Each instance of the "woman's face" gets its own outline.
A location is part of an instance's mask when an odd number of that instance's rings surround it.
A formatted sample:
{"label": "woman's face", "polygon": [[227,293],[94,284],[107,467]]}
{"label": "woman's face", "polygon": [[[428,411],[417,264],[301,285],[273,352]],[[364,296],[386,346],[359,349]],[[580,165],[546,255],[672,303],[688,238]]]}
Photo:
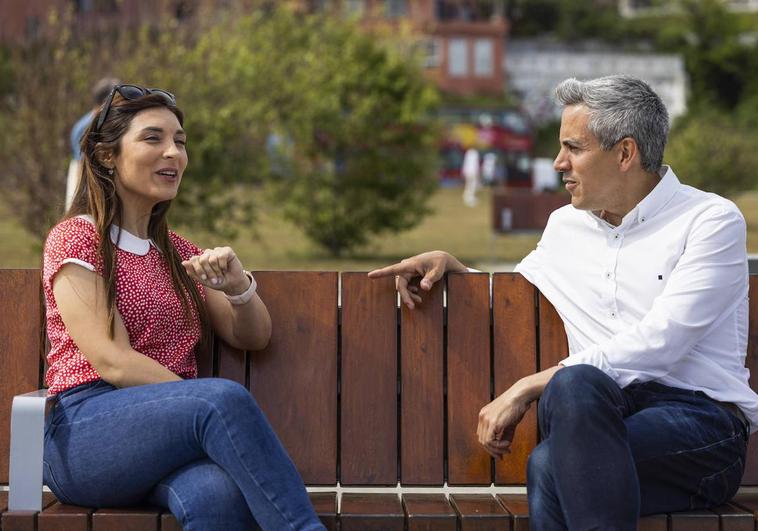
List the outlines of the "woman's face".
{"label": "woman's face", "polygon": [[159,202],[173,199],[177,193],[180,182],[188,161],[186,149],[186,136],[176,116],[165,107],[155,107],[138,112],[133,118],[128,129],[120,141],[120,153],[114,157],[116,190],[123,203],[136,206],[141,205],[150,208]]}

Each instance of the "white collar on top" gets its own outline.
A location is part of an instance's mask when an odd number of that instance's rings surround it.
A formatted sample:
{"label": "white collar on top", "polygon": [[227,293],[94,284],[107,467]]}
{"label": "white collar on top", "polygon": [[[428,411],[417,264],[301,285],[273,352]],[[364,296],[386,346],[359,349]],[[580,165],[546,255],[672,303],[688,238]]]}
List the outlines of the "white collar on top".
{"label": "white collar on top", "polygon": [[[120,228],[114,224],[110,228],[111,241],[121,250],[142,256],[146,255],[149,251],[151,245],[158,249],[157,245],[150,239],[143,239],[125,230]],[[94,225],[94,220],[92,216],[84,214],[75,217],[83,219]]]}

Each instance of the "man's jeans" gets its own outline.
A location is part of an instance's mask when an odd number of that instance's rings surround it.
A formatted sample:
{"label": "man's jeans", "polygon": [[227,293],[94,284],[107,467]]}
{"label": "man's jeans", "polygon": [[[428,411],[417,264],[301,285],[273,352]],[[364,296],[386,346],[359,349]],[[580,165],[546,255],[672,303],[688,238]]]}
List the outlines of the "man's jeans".
{"label": "man's jeans", "polygon": [[322,530],[298,473],[255,401],[243,386],[227,380],[208,378],[117,389],[102,381],[80,386],[60,394],[57,405],[48,419],[45,432],[44,479],[52,491],[62,502],[85,506],[112,507],[147,503],[169,508],[185,530],[257,530],[256,521],[264,530]]}
{"label": "man's jeans", "polygon": [[528,493],[531,529],[541,531],[566,530],[636,530],[639,515],[712,507],[729,500],[737,492],[743,472],[749,428],[741,419],[700,392],[672,388],[656,383],[633,384],[623,389],[601,371],[589,365],[578,365],[560,369],[545,388],[539,404],[540,429],[543,439],[528,459]]}

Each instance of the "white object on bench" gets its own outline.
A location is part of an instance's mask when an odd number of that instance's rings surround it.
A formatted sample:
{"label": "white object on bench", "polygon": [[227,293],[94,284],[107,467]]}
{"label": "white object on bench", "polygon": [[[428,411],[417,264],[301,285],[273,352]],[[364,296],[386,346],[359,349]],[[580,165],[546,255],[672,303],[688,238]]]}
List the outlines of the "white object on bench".
{"label": "white object on bench", "polygon": [[48,401],[46,388],[33,392],[15,396],[13,400],[11,413],[10,464],[8,511],[42,511],[42,501],[43,477],[42,473],[44,438],[44,425]]}

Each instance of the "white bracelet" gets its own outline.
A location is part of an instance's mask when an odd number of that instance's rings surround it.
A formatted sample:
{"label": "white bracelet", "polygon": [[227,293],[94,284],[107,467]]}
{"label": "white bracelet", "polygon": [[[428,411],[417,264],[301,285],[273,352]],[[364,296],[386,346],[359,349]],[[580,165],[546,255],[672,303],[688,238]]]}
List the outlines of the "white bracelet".
{"label": "white bracelet", "polygon": [[245,304],[250,301],[257,288],[257,283],[253,276],[249,271],[244,271],[245,275],[250,279],[250,284],[248,288],[242,293],[237,295],[231,295],[225,294],[226,297],[232,305],[241,305]]}

